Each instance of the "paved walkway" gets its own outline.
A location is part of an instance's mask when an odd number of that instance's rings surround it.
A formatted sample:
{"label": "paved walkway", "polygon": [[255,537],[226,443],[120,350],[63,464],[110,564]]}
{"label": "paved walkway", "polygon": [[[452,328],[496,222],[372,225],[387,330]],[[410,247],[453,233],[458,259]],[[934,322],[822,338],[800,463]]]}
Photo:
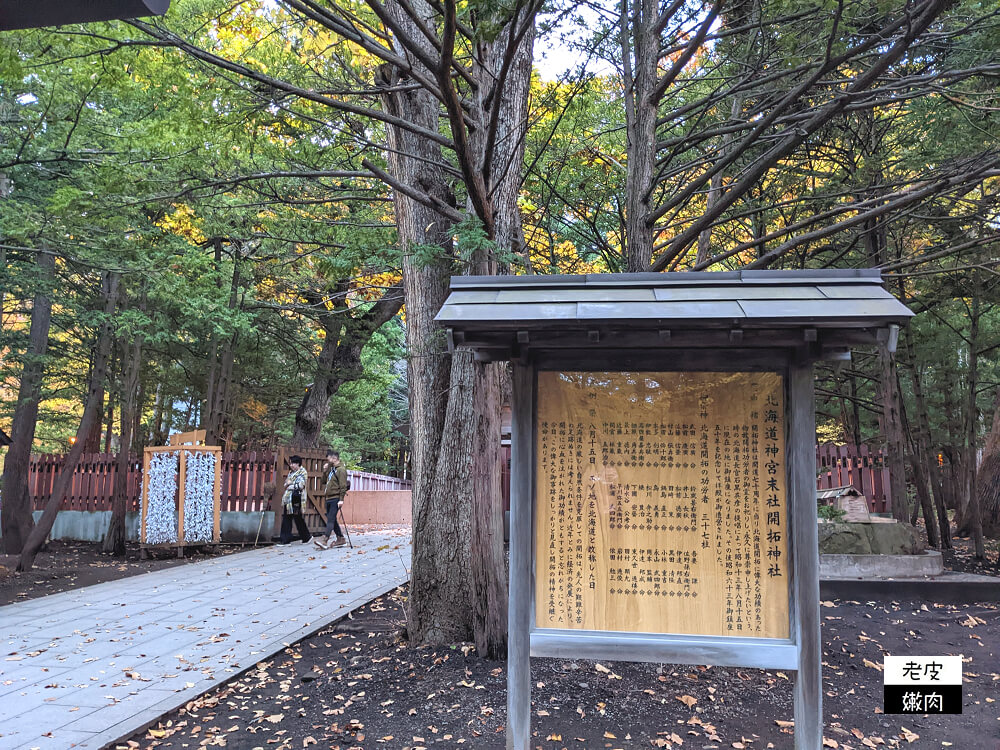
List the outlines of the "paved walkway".
{"label": "paved walkway", "polygon": [[244,552],[0,607],[0,633],[4,652],[0,664],[0,747],[5,750],[98,748],[123,737],[221,683],[405,581],[410,563],[409,530],[388,530],[353,535],[355,546],[324,551],[299,543]]}

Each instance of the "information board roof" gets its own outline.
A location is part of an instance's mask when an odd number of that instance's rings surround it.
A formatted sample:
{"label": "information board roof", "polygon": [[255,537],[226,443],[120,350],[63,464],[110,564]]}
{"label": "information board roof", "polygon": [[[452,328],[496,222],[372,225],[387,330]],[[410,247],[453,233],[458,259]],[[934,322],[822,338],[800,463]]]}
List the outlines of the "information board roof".
{"label": "information board roof", "polygon": [[827,347],[841,347],[887,340],[891,326],[903,325],[914,314],[885,289],[878,269],[835,269],[827,270],[504,276],[452,277],[451,292],[436,319],[449,327],[454,341],[478,348],[499,348],[519,344],[545,349],[546,340],[554,345],[567,346],[567,339],[577,339],[583,348],[651,345],[672,346],[691,346],[684,333],[709,332],[717,334],[694,345],[769,346],[818,341]]}
{"label": "information board roof", "polygon": [[30,3],[23,0],[0,0],[0,30],[26,29],[75,23],[84,23],[159,15],[163,15],[169,7],[169,0],[86,0],[86,2],[65,2],[65,0],[34,0]]}

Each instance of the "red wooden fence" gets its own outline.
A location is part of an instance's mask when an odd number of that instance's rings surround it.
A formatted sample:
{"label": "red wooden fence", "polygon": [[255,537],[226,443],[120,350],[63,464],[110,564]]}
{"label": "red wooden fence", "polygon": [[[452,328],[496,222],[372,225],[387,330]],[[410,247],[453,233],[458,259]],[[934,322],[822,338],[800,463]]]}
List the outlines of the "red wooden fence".
{"label": "red wooden fence", "polygon": [[868,499],[870,512],[890,513],[891,505],[889,471],[884,453],[880,450],[871,450],[866,446],[819,444],[817,448],[817,489],[826,489],[852,485]]}
{"label": "red wooden fence", "polygon": [[[267,451],[223,452],[222,462],[221,509],[225,511],[259,511],[266,508],[270,500],[270,492],[265,492],[265,486],[275,482],[275,454]],[[61,510],[110,510],[117,471],[117,454],[83,454],[74,473],[68,495],[61,506]],[[64,459],[63,455],[32,455],[29,468],[28,487],[35,509],[42,509],[49,496]],[[406,480],[369,473],[348,470],[353,490],[410,490],[411,483]],[[141,482],[141,460],[134,456],[130,462],[128,481],[128,511],[138,511]]]}
{"label": "red wooden fence", "polygon": [[[873,512],[889,512],[891,505],[889,494],[889,471],[882,451],[872,451],[866,446],[822,444],[817,446],[817,490],[852,485],[865,495]],[[258,511],[266,507],[271,497],[263,487],[275,481],[274,453],[263,451],[223,453],[223,467],[221,509],[228,511]],[[117,456],[110,454],[84,454],[75,472],[68,495],[61,508],[65,510],[110,510],[117,467]],[[29,469],[29,490],[36,509],[41,509],[48,498],[64,457],[60,455],[33,455]],[[406,490],[411,488],[411,481],[359,471],[349,471],[353,491]],[[131,461],[128,482],[129,510],[137,511],[140,488],[141,464],[137,457]],[[509,446],[504,446],[502,485],[506,508],[509,508]]]}

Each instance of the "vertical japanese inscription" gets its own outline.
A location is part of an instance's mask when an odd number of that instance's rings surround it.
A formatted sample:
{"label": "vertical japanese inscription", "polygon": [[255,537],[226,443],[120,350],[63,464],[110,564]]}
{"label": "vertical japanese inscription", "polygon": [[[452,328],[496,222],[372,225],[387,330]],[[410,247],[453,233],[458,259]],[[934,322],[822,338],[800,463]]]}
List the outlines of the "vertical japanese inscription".
{"label": "vertical japanese inscription", "polygon": [[788,634],[788,570],[783,380],[776,373],[646,373],[542,372],[538,374],[536,525],[536,622],[539,627],[638,632],[786,638]]}

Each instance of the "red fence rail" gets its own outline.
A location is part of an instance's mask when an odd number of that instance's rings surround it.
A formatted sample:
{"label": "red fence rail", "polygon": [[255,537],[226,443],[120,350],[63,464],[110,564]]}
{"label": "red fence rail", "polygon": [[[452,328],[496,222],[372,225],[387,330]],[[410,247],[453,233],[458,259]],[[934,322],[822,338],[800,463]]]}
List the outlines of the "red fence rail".
{"label": "red fence rail", "polygon": [[827,489],[836,487],[853,486],[868,499],[870,512],[890,513],[891,505],[889,471],[884,452],[880,450],[871,450],[866,446],[819,444],[817,448],[817,489]]}
{"label": "red fence rail", "polygon": [[[817,446],[817,490],[851,485],[864,494],[873,512],[889,512],[891,506],[889,472],[883,452],[870,450],[867,446],[822,444]],[[275,482],[275,454],[268,451],[224,452],[222,460],[221,508],[227,511],[258,511],[267,507],[271,496],[265,487]],[[84,454],[74,474],[69,492],[61,507],[65,510],[110,510],[118,464],[115,454]],[[29,470],[28,485],[35,509],[41,509],[48,498],[64,459],[61,454],[32,455]],[[411,490],[411,481],[360,471],[348,471],[354,491]],[[141,461],[133,456],[129,466],[128,489],[128,510],[137,511],[141,484]],[[504,446],[503,476],[502,483],[505,505],[509,509],[509,446]]]}
{"label": "red fence rail", "polygon": [[[222,461],[221,509],[225,511],[259,511],[266,508],[270,500],[270,487],[275,481],[275,453],[266,451],[223,452]],[[110,510],[118,468],[118,456],[114,454],[83,454],[73,475],[69,492],[61,506],[61,510],[80,510],[87,511]],[[29,494],[36,509],[41,509],[51,494],[54,483],[66,457],[58,453],[31,456],[28,479]],[[411,488],[411,481],[371,473],[348,470],[353,490],[365,491],[378,490],[407,490]],[[141,457],[133,456],[129,462],[127,511],[138,511],[141,486]]]}

